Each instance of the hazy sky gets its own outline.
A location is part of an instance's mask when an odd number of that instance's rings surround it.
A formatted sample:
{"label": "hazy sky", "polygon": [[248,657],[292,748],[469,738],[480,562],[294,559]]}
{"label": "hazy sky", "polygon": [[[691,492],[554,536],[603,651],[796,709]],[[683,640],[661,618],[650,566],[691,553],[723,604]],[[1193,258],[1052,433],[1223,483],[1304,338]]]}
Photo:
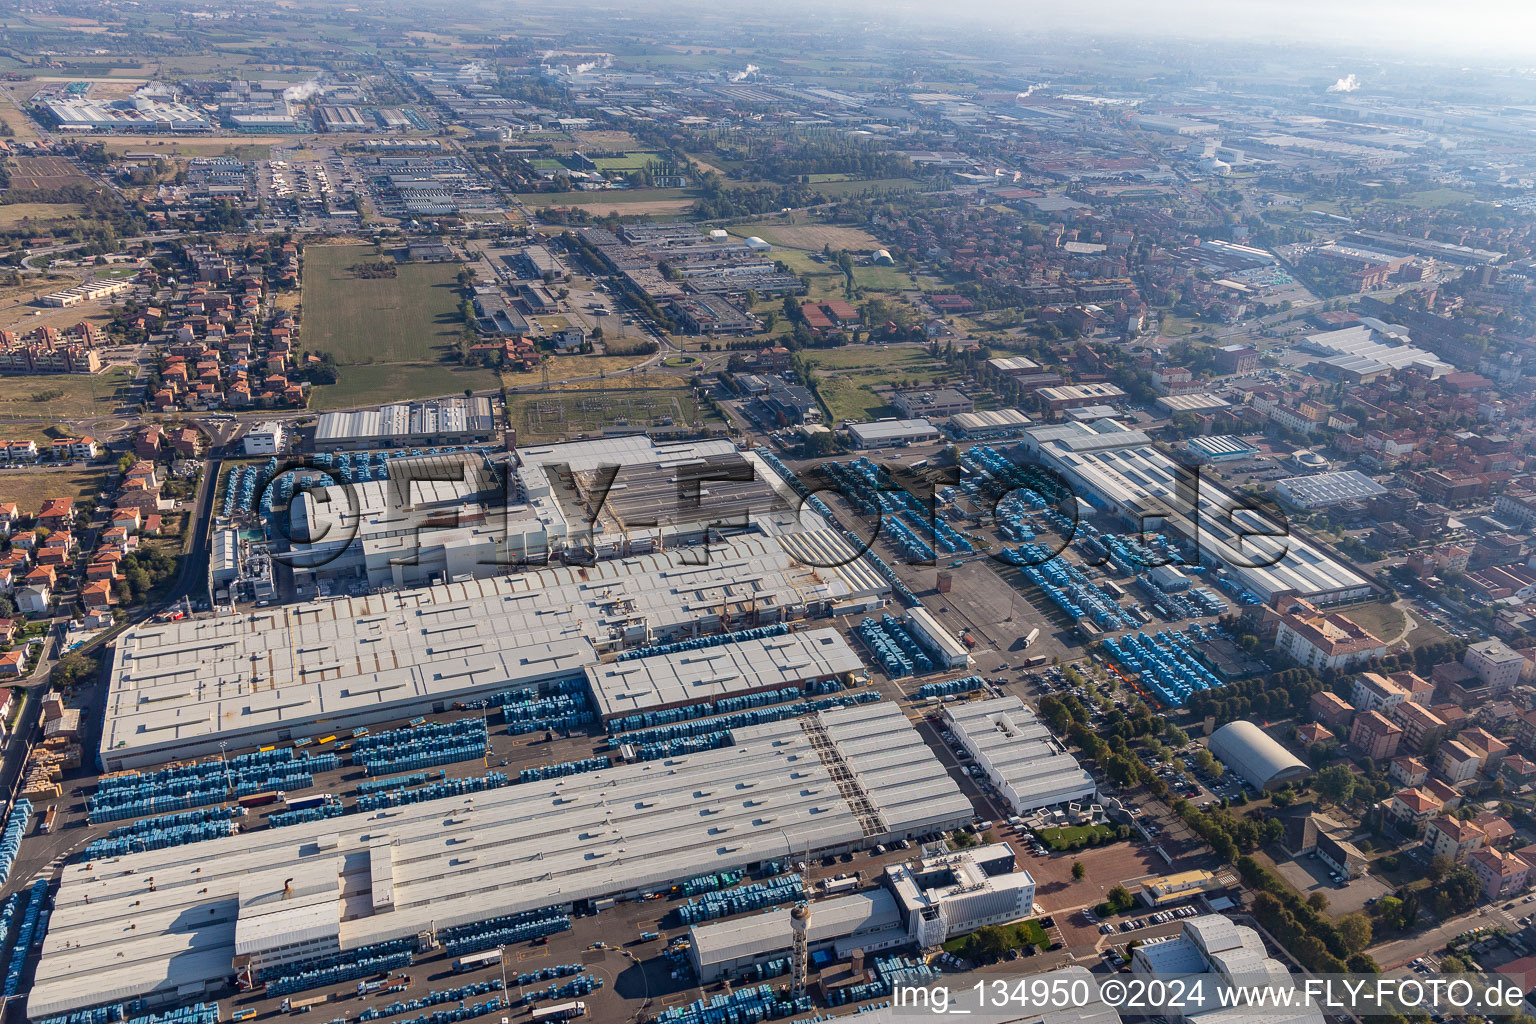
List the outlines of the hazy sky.
{"label": "hazy sky", "polygon": [[1332,44],[1351,49],[1414,50],[1426,54],[1536,66],[1536,3],[1531,0],[1144,0],[1078,0],[1072,3],[1042,3],[1029,0],[949,0],[937,10],[929,0],[897,0],[896,6],[914,17],[939,11],[947,18],[968,14],[988,21],[997,20],[1026,31],[1032,26],[1103,33],[1117,30],[1207,38],[1227,38]]}

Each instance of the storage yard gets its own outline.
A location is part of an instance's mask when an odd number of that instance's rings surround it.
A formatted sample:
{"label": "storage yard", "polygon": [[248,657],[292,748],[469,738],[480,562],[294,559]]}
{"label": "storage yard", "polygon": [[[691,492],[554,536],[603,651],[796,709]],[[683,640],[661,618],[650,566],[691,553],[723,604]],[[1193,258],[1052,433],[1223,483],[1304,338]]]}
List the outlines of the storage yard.
{"label": "storage yard", "polygon": [[[841,490],[820,501],[777,456],[704,441],[670,445],[618,438],[518,450],[514,504],[499,506],[490,447],[384,463],[387,479],[365,481],[364,553],[390,552],[396,483],[425,473],[418,506],[427,517],[468,495],[519,528],[504,535],[529,549],[598,551],[590,562],[463,577],[132,627],[114,647],[98,757],[110,774],[66,784],[59,827],[77,833],[50,908],[27,1010],[35,1020],[221,1000],[265,1014],[358,990],[424,1006],[463,1000],[475,1016],[568,998],[619,1009],[640,990],[686,1001],[720,978],[736,983],[729,1000],[776,1018],[814,1005],[766,982],[790,972],[791,907],[808,902],[816,1005],[862,1004],[933,968],[907,955],[988,924],[1038,915],[1036,864],[1053,906],[1066,868],[1024,840],[954,852],[941,837],[1015,815],[1093,824],[1102,819],[1098,784],[1024,704],[983,676],[1023,642],[1031,666],[1091,635],[1137,692],[1170,707],[1217,680],[1186,644],[1225,605],[1198,567],[1147,566],[1180,553],[1064,518],[1048,483],[986,444],[968,450],[962,486],[942,492],[931,516],[918,496],[866,458],[824,466]],[[949,557],[986,586],[919,601],[912,554]],[[739,514],[741,525],[700,556],[700,512],[674,498],[695,486]],[[1189,633],[1142,628],[1129,587],[1140,586]],[[849,518],[877,514],[885,529],[862,554]],[[477,543],[479,526],[441,530],[446,552]],[[992,518],[967,515],[1002,487],[1014,493]],[[1114,846],[1094,853],[1134,866],[1153,863]],[[372,582],[365,556],[347,570]],[[1058,538],[1072,557],[1048,557]],[[320,525],[322,503],[301,512]],[[856,948],[867,970],[846,968]]]}

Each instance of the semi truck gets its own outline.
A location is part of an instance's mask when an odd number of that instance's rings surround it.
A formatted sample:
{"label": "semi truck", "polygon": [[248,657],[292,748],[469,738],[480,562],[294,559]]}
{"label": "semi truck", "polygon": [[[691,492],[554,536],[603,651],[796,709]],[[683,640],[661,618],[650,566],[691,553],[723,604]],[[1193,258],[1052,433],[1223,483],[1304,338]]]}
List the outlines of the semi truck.
{"label": "semi truck", "polygon": [[455,960],[453,967],[456,972],[467,972],[497,965],[501,962],[502,954],[500,949],[492,949],[478,953],[470,954]]}
{"label": "semi truck", "polygon": [[261,806],[275,802],[280,795],[275,791],[265,791],[260,793],[250,794],[238,798],[239,805],[247,808]]}
{"label": "semi truck", "polygon": [[564,1021],[586,1016],[586,1007],[583,1001],[571,1001],[534,1010],[530,1020],[536,1024],[542,1024],[548,1022]]}
{"label": "semi truck", "polygon": [[305,796],[285,798],[285,804],[288,810],[301,810],[321,806],[331,801],[331,793],[320,793]]}
{"label": "semi truck", "polygon": [[1039,627],[1033,629],[1024,637],[1023,644],[1024,648],[1028,649],[1038,637],[1040,633]]}

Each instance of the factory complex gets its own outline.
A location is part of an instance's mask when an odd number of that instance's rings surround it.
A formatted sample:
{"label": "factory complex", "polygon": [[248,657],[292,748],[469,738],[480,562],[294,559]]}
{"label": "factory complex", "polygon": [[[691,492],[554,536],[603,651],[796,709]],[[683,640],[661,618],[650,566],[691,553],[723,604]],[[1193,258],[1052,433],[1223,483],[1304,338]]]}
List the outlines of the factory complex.
{"label": "factory complex", "polygon": [[1091,424],[1071,424],[1040,434],[1030,430],[1040,460],[1067,480],[1081,500],[1121,518],[1136,531],[1165,527],[1196,548],[1200,562],[1220,566],[1263,604],[1278,594],[1293,594],[1318,605],[1345,603],[1367,597],[1376,589],[1363,575],[1288,529],[1282,518],[1211,480],[1186,471],[1139,433],[1110,420]]}
{"label": "factory complex", "polygon": [[[900,864],[886,868],[879,887],[810,903],[807,929],[810,951],[826,950],[840,960],[859,950],[866,954],[908,945],[928,948],[988,924],[1012,921],[1031,916],[1036,884],[1027,871],[1015,869],[1015,853],[1007,843],[996,843],[953,852],[939,844],[926,849],[914,865]],[[767,959],[783,955],[790,943],[789,909],[692,926],[689,955],[696,974],[703,983],[736,976]]]}
{"label": "factory complex", "polygon": [[[118,642],[112,666],[100,755],[104,769],[117,770],[219,752],[221,743],[240,748],[296,740],[447,709],[448,704],[585,677],[601,653],[721,631],[729,622],[752,626],[804,619],[857,597],[878,603],[889,588],[861,559],[827,569],[806,565],[772,537],[740,537],[714,548],[702,565],[694,549],[470,580],[441,586],[257,609],[252,614],[151,624],[128,630]],[[659,707],[673,700],[654,690],[643,702],[604,682],[608,668],[593,675],[608,706]],[[765,661],[746,676],[716,682],[715,692],[747,692],[767,685]],[[828,675],[854,670],[842,642]],[[803,653],[813,648],[799,640],[790,643]],[[799,670],[786,666],[783,679]]]}
{"label": "factory complex", "polygon": [[586,901],[630,895],[682,878],[783,859],[793,855],[835,853],[957,827],[972,820],[971,804],[896,706],[883,702],[735,730],[733,745],[703,752],[421,803],[351,818],[310,823],[66,867],[27,1011],[33,1019],[130,998],[190,999],[225,985],[233,969],[264,967],[407,940],[412,948],[433,943],[440,931],[537,911],[562,912]]}

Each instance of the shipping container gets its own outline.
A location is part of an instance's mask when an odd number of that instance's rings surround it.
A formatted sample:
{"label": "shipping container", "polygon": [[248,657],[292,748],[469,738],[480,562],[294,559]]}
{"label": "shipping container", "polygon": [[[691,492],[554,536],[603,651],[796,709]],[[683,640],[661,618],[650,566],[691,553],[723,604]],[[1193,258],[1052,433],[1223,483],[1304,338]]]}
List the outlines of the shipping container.
{"label": "shipping container", "polygon": [[276,791],[265,791],[240,797],[237,802],[243,807],[255,807],[275,802],[279,798]]}

